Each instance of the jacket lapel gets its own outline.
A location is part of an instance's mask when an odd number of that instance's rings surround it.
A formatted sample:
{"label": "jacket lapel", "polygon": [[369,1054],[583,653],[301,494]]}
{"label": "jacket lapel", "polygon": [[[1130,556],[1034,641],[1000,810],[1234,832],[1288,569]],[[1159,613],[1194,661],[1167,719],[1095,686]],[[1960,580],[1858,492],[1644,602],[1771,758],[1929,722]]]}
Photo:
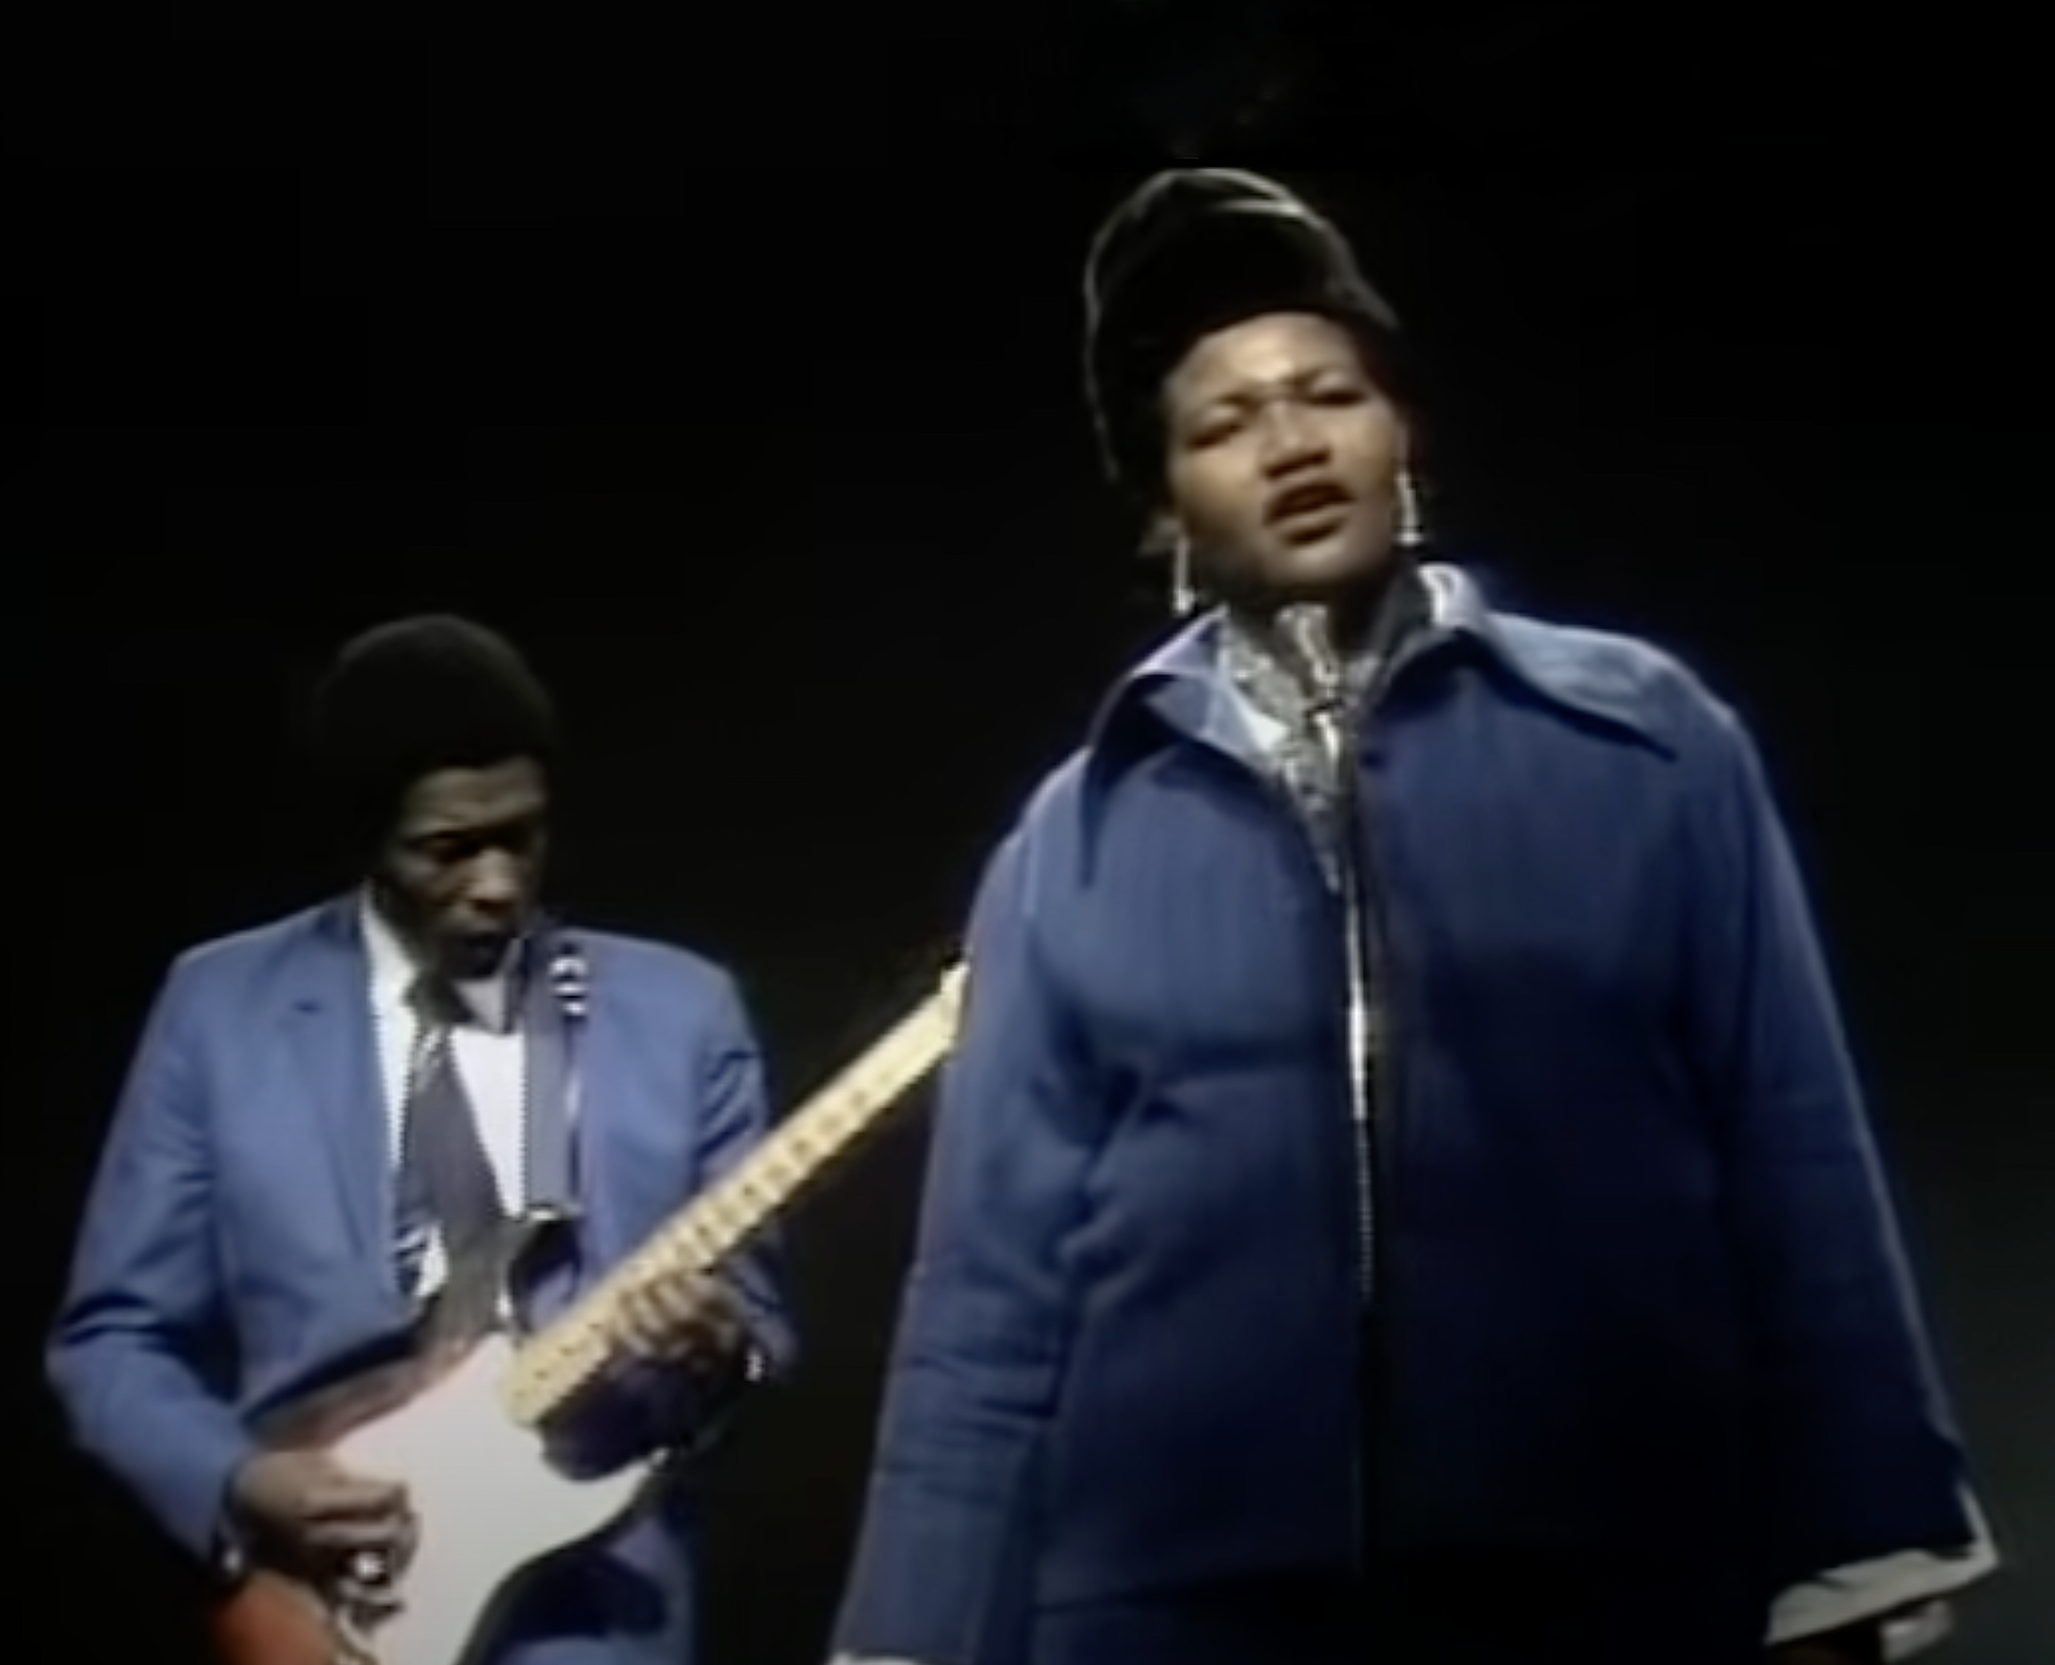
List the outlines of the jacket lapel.
{"label": "jacket lapel", "polygon": [[608,1262],[627,1251],[622,1222],[618,1217],[619,1183],[625,1156],[618,1149],[625,1093],[633,1089],[633,1072],[626,1070],[626,993],[614,980],[619,968],[585,944],[590,980],[589,1006],[572,1039],[572,1174],[582,1226],[581,1236],[589,1262]]}
{"label": "jacket lapel", "polygon": [[316,1114],[316,1142],[339,1194],[356,1250],[394,1279],[390,1221],[392,1205],[387,1123],[370,1010],[368,964],[355,898],[342,898],[318,910],[291,973],[286,1019]]}

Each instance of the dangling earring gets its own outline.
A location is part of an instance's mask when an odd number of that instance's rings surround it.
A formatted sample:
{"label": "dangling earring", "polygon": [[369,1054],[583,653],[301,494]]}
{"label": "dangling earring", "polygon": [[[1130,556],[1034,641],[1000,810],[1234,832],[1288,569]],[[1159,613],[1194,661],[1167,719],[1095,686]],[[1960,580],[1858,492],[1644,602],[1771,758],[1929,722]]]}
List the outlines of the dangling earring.
{"label": "dangling earring", "polygon": [[1395,526],[1394,537],[1398,547],[1411,550],[1421,548],[1427,541],[1419,489],[1410,469],[1401,469],[1396,481]]}
{"label": "dangling earring", "polygon": [[1170,605],[1173,616],[1180,619],[1189,617],[1198,609],[1199,599],[1192,580],[1190,541],[1181,531],[1175,538],[1170,551],[1171,578],[1170,583]]}

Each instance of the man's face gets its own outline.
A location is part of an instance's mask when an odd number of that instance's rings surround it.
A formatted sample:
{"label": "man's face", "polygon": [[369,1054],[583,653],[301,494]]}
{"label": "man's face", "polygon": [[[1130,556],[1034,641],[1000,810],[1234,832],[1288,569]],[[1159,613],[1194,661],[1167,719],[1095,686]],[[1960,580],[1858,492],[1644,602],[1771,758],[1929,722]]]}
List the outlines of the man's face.
{"label": "man's face", "polygon": [[517,760],[487,768],[442,770],[421,778],[406,796],[379,863],[378,885],[396,921],[422,954],[457,978],[483,976],[495,968],[526,922],[537,893],[546,849],[548,799],[545,775],[533,761]]}
{"label": "man's face", "polygon": [[1258,317],[1200,339],[1170,375],[1164,388],[1168,508],[1190,545],[1200,577],[1225,600],[1264,603],[1323,599],[1375,583],[1393,564],[1400,475],[1408,440],[1401,414],[1370,378],[1352,335],[1330,319],[1286,312]]}

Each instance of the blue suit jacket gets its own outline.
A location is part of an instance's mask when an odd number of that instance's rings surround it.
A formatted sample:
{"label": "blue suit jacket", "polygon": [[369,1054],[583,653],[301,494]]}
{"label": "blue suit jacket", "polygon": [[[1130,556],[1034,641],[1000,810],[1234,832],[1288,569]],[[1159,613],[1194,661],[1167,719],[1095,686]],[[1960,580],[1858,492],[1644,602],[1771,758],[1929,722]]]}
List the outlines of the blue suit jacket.
{"label": "blue suit jacket", "polygon": [[[410,1323],[391,1257],[387,1133],[368,1005],[369,972],[354,899],[341,901],[187,952],[172,969],[146,1025],[87,1206],[70,1285],[50,1346],[51,1375],[79,1444],[129,1486],[166,1530],[196,1557],[217,1551],[229,1475],[252,1449],[247,1427],[339,1363],[390,1344]],[[602,933],[578,933],[591,973],[577,1142],[580,1282],[618,1261],[757,1142],[767,1123],[759,1049],[731,978],[710,963],[676,948]],[[691,1502],[680,1492],[537,1595],[493,1665],[575,1665],[688,1658],[692,1625]],[[617,1461],[675,1439],[702,1412],[678,1373],[644,1369],[605,1384],[564,1431],[581,1461]],[[765,1256],[757,1255],[737,1273],[758,1341],[775,1369],[789,1361],[792,1343]]]}
{"label": "blue suit jacket", "polygon": [[1794,863],[1746,732],[1684,668],[1642,643],[1494,614],[1460,584],[1445,619],[1407,655],[1363,738],[1366,843],[1383,928],[1388,1087],[1376,1115],[1383,1170],[1372,1298],[1389,1342],[1378,1447],[1363,1443],[1357,1368],[1364,1318],[1338,959],[1342,923],[1305,832],[1256,768],[1220,700],[1204,623],[1122,685],[1083,751],[1046,784],[990,867],[972,923],[966,1026],[946,1072],[921,1226],[839,1641],[850,1654],[935,1665],[1090,1660],[1091,1610],[1168,1602],[1223,1580],[1338,1574],[1360,1567],[1366,1479],[1391,1549],[1605,1568],[1583,1658],[1645,1657],[1650,1623],[1723,1617],[1748,1651],[1782,1585],[1896,1550],[1967,1545],[1961,1450],[1931,1371],[1878,1165]]}

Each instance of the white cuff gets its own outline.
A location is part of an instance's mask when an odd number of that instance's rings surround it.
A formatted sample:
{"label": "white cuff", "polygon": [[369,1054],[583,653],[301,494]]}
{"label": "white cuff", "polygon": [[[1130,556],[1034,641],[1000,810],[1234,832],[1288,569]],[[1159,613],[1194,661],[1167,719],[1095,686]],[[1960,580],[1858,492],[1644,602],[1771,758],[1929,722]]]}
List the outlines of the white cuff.
{"label": "white cuff", "polygon": [[1999,1564],[1998,1552],[1985,1517],[1975,1498],[1965,1493],[1964,1502],[1974,1534],[1971,1542],[1955,1552],[1906,1551],[1830,1571],[1783,1593],[1773,1605],[1768,1640],[1771,1646],[1833,1631],[1940,1600],[1991,1574]]}

